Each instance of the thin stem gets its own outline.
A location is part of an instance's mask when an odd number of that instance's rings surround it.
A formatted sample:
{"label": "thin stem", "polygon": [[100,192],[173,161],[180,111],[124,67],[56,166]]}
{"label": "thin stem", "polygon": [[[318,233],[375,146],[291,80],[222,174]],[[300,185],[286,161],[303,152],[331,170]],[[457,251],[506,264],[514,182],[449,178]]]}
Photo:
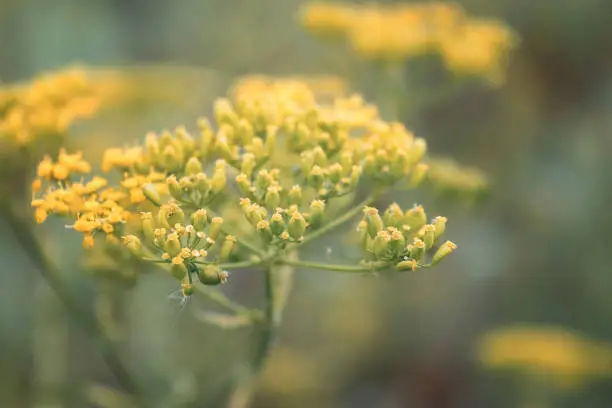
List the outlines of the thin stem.
{"label": "thin stem", "polygon": [[293,247],[294,248],[304,245],[309,242],[323,235],[336,228],[344,223],[349,221],[355,216],[362,212],[363,208],[364,207],[372,203],[378,196],[377,194],[371,194],[363,201],[356,206],[339,217],[328,223],[324,226],[312,232],[304,237],[304,239]]}
{"label": "thin stem", "polygon": [[284,264],[293,266],[337,272],[358,273],[372,272],[378,270],[388,267],[387,263],[376,265],[369,266],[343,265],[324,264],[320,263],[304,261],[298,261],[283,259],[280,262]]}
{"label": "thin stem", "polygon": [[138,406],[147,407],[139,386],[123,363],[112,341],[107,335],[96,318],[85,311],[78,303],[72,295],[69,288],[65,285],[61,277],[61,273],[49,262],[38,240],[34,234],[28,221],[17,215],[10,203],[2,202],[0,204],[4,217],[16,240],[28,254],[42,276],[56,294],[73,319],[91,338],[95,343],[109,369],[126,391],[130,393]]}
{"label": "thin stem", "polygon": [[[276,338],[278,329],[281,324],[282,316],[292,284],[293,272],[293,267],[287,263],[283,264],[272,264],[265,272],[265,286],[266,302],[265,319],[260,326],[261,332],[252,361],[232,394],[228,403],[228,408],[245,408],[249,406],[253,396],[255,382],[257,377],[263,368]],[[293,251],[286,256],[288,260],[297,260],[297,253]]]}

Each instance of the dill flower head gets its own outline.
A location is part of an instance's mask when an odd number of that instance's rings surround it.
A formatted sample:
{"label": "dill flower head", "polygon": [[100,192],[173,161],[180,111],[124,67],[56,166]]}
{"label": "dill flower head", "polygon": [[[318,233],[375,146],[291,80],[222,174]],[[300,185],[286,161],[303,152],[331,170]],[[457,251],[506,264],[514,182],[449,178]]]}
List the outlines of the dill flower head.
{"label": "dill flower head", "polygon": [[91,117],[99,108],[99,100],[94,94],[86,71],[82,68],[74,67],[65,70],[41,75],[35,78],[30,83],[19,84],[0,90],[0,140],[21,146],[29,144],[41,137],[62,135],[75,120]]}
{"label": "dill flower head", "polygon": [[578,385],[584,380],[591,377],[612,375],[612,345],[591,340],[575,332],[560,327],[533,326],[510,326],[490,331],[484,334],[477,346],[477,352],[480,362],[488,368],[509,368],[540,375],[548,375],[559,387],[565,387]]}
{"label": "dill flower head", "polygon": [[[37,222],[43,222],[51,215],[68,218],[67,227],[83,234],[83,245],[90,249],[101,237],[113,244],[120,241],[131,256],[160,265],[184,285],[191,285],[194,278],[207,285],[221,284],[229,278],[224,265],[251,259],[281,259],[285,251],[296,248],[316,231],[338,217],[343,197],[352,197],[360,184],[374,185],[380,192],[404,183],[414,187],[422,181],[427,168],[422,162],[426,154],[426,142],[398,123],[387,123],[380,118],[377,109],[358,95],[337,97],[331,102],[322,102],[308,85],[295,79],[274,81],[266,78],[251,78],[241,81],[231,89],[228,97],[215,100],[212,120],[203,117],[189,130],[185,127],[148,133],[140,145],[108,148],[102,155],[102,174],[91,174],[91,167],[80,155],[61,151],[57,158],[47,157],[40,163],[33,187],[35,194],[32,204]],[[364,268],[410,270],[436,264],[457,248],[451,241],[441,242],[447,220],[440,216],[428,221],[421,206],[405,210],[396,205],[379,216],[375,208],[367,208],[364,217],[368,232],[362,243]]]}
{"label": "dill flower head", "polygon": [[366,59],[391,62],[400,61],[430,53],[435,53],[441,56],[447,68],[456,74],[481,76],[496,84],[503,80],[503,69],[509,54],[517,43],[517,38],[513,31],[501,21],[492,19],[487,20],[470,18],[459,4],[448,2],[427,2],[429,3],[389,4],[308,3],[302,10],[302,25],[313,34],[326,34],[346,39],[356,54]]}

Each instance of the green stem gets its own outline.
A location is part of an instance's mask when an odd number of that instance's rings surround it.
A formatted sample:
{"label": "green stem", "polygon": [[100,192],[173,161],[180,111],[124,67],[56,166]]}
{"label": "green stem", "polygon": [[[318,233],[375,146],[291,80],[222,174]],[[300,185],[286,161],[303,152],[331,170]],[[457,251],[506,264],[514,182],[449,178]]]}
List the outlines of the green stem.
{"label": "green stem", "polygon": [[319,237],[324,235],[330,231],[336,228],[344,223],[349,221],[355,216],[362,212],[364,207],[370,204],[377,198],[378,198],[378,194],[371,194],[363,201],[350,210],[346,212],[341,216],[328,223],[324,226],[316,230],[305,236],[303,240],[297,244],[292,247],[296,248],[305,244]]}
{"label": "green stem", "polygon": [[[272,264],[265,270],[265,288],[266,300],[265,319],[260,326],[261,334],[257,343],[254,356],[238,385],[230,397],[227,408],[247,408],[251,402],[257,377],[262,370],[269,355],[281,324],[282,316],[292,284],[293,274],[293,267],[287,263],[282,264]],[[287,254],[287,260],[297,261],[297,253],[293,251]]]}
{"label": "green stem", "polygon": [[359,273],[372,272],[378,269],[382,269],[389,264],[381,265],[376,267],[372,266],[366,267],[362,266],[346,265],[338,265],[326,264],[304,261],[295,261],[284,259],[280,261],[281,263],[292,266],[299,267],[323,270],[336,272]]}
{"label": "green stem", "polygon": [[2,202],[0,206],[5,219],[15,238],[27,253],[39,272],[56,294],[73,319],[91,338],[95,343],[109,369],[118,381],[132,396],[136,404],[143,407],[147,407],[139,386],[123,363],[113,343],[102,328],[99,321],[88,313],[80,306],[71,293],[69,288],[64,283],[61,277],[61,273],[49,262],[38,240],[32,230],[30,222],[17,215],[10,203]]}

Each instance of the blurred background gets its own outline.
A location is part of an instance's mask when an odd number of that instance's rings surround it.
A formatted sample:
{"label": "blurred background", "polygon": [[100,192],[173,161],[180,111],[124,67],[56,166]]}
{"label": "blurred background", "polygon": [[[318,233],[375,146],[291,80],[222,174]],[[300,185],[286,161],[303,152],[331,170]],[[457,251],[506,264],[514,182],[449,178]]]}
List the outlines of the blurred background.
{"label": "blurred background", "polygon": [[[407,207],[418,201],[431,213],[449,217],[448,235],[460,249],[440,267],[413,274],[382,278],[339,276],[328,272],[300,271],[276,349],[265,370],[253,405],[257,407],[500,407],[612,407],[612,274],[610,266],[612,183],[609,176],[612,166],[612,2],[605,0],[466,0],[459,2],[470,16],[500,19],[520,38],[508,61],[504,82],[494,86],[479,80],[462,81],[449,92],[437,92],[455,83],[434,58],[402,62],[400,76],[410,85],[396,113],[409,129],[427,139],[433,156],[449,156],[463,164],[481,168],[490,184],[486,198],[474,201],[424,190],[384,198]],[[295,0],[52,0],[0,0],[0,86],[26,80],[40,73],[78,63],[99,71],[122,72],[131,88],[128,95],[93,118],[71,127],[70,142],[92,159],[105,147],[140,140],[147,131],[194,123],[196,117],[209,114],[214,98],[224,95],[232,82],[243,75],[300,76],[335,75],[347,83],[346,87],[376,100],[380,82],[371,65],[345,46],[317,38],[300,25],[299,10],[306,2]],[[209,305],[195,298],[184,307],[167,296],[176,288],[174,282],[161,276],[147,276],[134,287],[106,293],[84,269],[81,242],[59,223],[47,223],[38,229],[46,248],[86,308],[111,309],[122,351],[147,389],[166,407],[224,406],[230,380],[248,352],[249,330],[223,330],[203,324],[197,314]],[[0,225],[0,407],[61,407],[122,406],[113,381],[91,342],[69,321],[65,311],[6,227]],[[249,271],[237,273],[223,290],[231,297],[253,305],[261,301],[260,277]],[[351,257],[334,237],[309,247],[309,257],[345,260]]]}

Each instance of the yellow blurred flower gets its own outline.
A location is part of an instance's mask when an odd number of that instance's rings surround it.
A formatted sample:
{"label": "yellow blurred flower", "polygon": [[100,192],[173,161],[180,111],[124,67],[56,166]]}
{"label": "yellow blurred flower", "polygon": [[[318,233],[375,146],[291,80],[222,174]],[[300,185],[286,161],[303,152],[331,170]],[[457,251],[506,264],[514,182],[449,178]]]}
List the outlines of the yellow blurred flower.
{"label": "yellow blurred flower", "polygon": [[588,377],[612,375],[612,345],[607,343],[593,341],[575,332],[559,327],[533,326],[515,326],[496,329],[485,334],[480,340],[477,347],[478,357],[482,364],[491,368],[512,368],[524,371],[531,374],[550,376],[558,386],[565,387],[576,385]]}

